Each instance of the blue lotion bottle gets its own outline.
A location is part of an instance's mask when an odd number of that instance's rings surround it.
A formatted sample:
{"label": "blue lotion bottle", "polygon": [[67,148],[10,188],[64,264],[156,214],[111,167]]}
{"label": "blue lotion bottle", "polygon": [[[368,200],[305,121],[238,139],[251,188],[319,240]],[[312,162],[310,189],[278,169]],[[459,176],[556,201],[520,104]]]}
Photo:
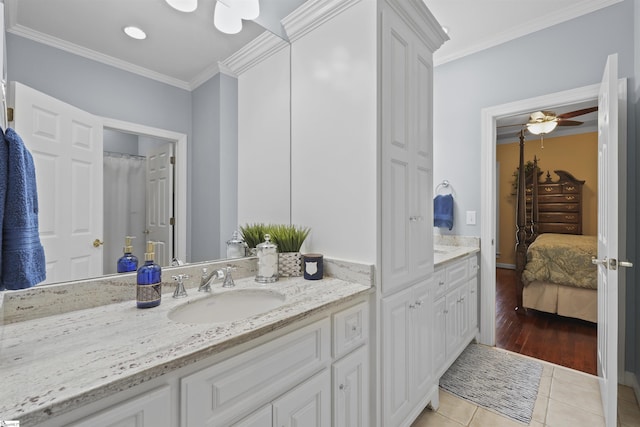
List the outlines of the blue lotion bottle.
{"label": "blue lotion bottle", "polygon": [[137,272],[137,308],[150,308],[160,305],[161,299],[161,267],[154,262],[154,242],[149,241],[147,244],[147,250],[145,254],[145,264],[139,268]]}
{"label": "blue lotion bottle", "polygon": [[120,273],[136,271],[138,268],[138,258],[132,254],[132,247],[131,240],[135,237],[129,236],[125,236],[125,245],[123,249],[124,255],[118,260],[117,265],[117,272]]}

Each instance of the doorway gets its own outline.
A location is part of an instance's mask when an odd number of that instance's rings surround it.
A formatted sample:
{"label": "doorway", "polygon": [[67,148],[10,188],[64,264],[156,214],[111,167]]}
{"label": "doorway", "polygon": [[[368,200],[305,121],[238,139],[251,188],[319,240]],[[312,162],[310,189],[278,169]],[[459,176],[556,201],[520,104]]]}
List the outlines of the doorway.
{"label": "doorway", "polygon": [[[481,210],[482,214],[481,227],[481,286],[480,343],[492,346],[496,344],[496,241],[496,142],[497,138],[496,123],[498,119],[541,109],[551,105],[569,105],[598,100],[599,85],[598,84],[486,108],[481,111],[481,138],[482,142],[481,157]],[[618,346],[619,370],[623,370],[624,344],[624,304],[619,304],[619,333]],[[620,281],[620,298],[625,294],[624,281]],[[622,79],[619,85],[626,95],[626,80]],[[622,186],[621,191],[626,191],[626,186]],[[621,211],[626,212],[625,208],[621,206]]]}

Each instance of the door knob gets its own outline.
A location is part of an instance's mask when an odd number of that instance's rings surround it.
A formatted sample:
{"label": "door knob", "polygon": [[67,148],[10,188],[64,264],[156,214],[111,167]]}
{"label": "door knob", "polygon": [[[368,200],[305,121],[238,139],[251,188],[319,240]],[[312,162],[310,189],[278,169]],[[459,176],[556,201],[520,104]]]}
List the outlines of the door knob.
{"label": "door knob", "polygon": [[99,240],[100,239],[96,239],[93,241],[93,245],[96,249],[97,248],[102,245],[104,244],[104,242]]}

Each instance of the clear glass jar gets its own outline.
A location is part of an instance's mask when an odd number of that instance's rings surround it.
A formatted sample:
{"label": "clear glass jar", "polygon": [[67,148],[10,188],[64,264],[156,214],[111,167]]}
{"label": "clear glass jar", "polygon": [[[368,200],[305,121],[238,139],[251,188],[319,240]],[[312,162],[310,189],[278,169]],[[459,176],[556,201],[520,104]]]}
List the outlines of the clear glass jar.
{"label": "clear glass jar", "polygon": [[244,241],[240,237],[238,231],[234,231],[231,239],[226,242],[226,252],[227,258],[240,258],[246,256],[246,245]]}
{"label": "clear glass jar", "polygon": [[277,246],[270,241],[270,234],[264,234],[265,241],[256,246],[258,261],[258,272],[255,281],[261,283],[272,283],[278,280],[278,259]]}

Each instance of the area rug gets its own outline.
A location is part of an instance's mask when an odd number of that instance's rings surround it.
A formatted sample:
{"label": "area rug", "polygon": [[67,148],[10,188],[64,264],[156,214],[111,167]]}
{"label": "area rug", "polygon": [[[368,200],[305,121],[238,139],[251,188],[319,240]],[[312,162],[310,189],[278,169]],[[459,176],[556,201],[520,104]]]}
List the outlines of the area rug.
{"label": "area rug", "polygon": [[472,343],[465,349],[461,355],[445,373],[440,380],[440,387],[444,390],[464,399],[505,416],[528,425],[531,420],[543,369],[542,364],[537,362],[486,346]]}

